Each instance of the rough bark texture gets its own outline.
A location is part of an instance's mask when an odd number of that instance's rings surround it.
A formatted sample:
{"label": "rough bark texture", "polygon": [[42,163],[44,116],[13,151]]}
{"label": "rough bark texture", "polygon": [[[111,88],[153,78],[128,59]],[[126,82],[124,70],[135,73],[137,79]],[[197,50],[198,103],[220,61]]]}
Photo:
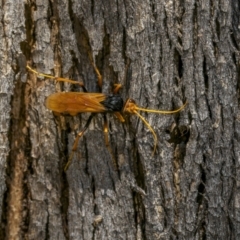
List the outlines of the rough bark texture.
{"label": "rough bark texture", "polygon": [[[0,167],[1,239],[110,239],[240,239],[240,128],[239,91],[240,5],[235,0],[170,1],[122,0],[116,1],[62,0],[10,1],[1,1],[0,46],[0,105],[1,109],[0,124]],[[83,81],[90,92],[97,92],[97,78],[92,65],[93,60],[103,76],[103,93],[110,93],[114,83],[122,83],[121,96],[125,99],[131,97],[141,106],[153,109],[175,109],[188,100],[188,107],[179,114],[169,116],[147,113],[142,114],[154,129],[158,137],[157,152],[152,156],[154,143],[152,132],[135,116],[126,116],[126,124],[121,124],[114,116],[109,114],[110,143],[115,159],[115,164],[104,143],[103,126],[103,116],[98,114],[82,139],[68,171],[64,174],[63,170],[76,135],[85,124],[89,114],[83,114],[77,117],[56,117],[46,108],[44,103],[47,96],[57,91],[80,91],[78,87],[67,84],[60,84],[48,79],[42,79],[25,71],[26,62],[41,72]]]}

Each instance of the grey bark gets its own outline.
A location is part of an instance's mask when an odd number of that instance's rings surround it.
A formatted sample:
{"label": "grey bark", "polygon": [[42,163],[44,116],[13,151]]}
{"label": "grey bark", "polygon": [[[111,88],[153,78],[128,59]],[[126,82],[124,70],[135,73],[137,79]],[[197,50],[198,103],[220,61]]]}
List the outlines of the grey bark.
{"label": "grey bark", "polygon": [[[240,239],[240,192],[238,186],[239,181],[240,137],[239,84],[239,3],[235,1],[167,1],[99,1],[67,0],[57,1],[36,0],[32,1],[1,1],[1,18],[0,68],[1,74],[0,100],[1,114],[0,118],[1,138],[0,159],[1,239],[182,239]],[[152,109],[172,110],[178,108],[187,100],[189,105],[181,113],[169,116],[149,113],[142,113],[157,134],[158,144],[156,153],[152,155],[154,144],[152,133],[136,116],[126,116],[126,123],[122,124],[112,115],[108,113],[110,146],[114,154],[114,161],[105,145],[103,131],[103,116],[98,114],[79,143],[77,151],[67,172],[63,171],[76,135],[85,124],[89,114],[82,114],[76,117],[55,116],[44,106],[45,99],[52,93],[60,91],[80,91],[78,87],[39,78],[25,69],[26,63],[44,73],[83,81],[90,92],[97,92],[97,78],[90,60],[93,60],[103,76],[103,93],[110,93],[114,84],[119,83],[123,85],[121,92],[123,99],[132,98],[141,106]]]}

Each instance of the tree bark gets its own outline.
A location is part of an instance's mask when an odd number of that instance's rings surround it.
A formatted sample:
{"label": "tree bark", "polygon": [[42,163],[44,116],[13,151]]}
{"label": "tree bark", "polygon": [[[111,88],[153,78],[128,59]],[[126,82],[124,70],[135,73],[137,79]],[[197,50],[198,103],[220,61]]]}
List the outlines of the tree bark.
{"label": "tree bark", "polygon": [[[53,1],[40,0],[23,2],[6,0],[1,2],[0,52],[1,90],[0,96],[1,108],[0,125],[1,129],[0,170],[1,227],[0,239],[139,239],[240,239],[240,191],[238,187],[240,166],[239,60],[240,36],[239,26],[240,6],[237,1],[220,0],[212,1],[159,1],[94,1],[72,0]],[[113,114],[108,114],[109,136],[112,156],[105,145],[103,130],[103,114],[97,114],[79,143],[71,165],[65,174],[64,170],[75,138],[87,121],[89,114],[85,113],[75,117],[55,115],[45,107],[45,98],[56,91],[82,91],[77,86],[42,78],[26,70],[26,63],[43,73],[83,81],[89,92],[98,92],[97,79],[92,62],[97,66],[103,78],[103,93],[110,94],[115,83],[122,83],[121,95],[124,100],[131,98],[144,108],[169,110],[178,109],[187,99],[188,105],[182,112],[172,115],[163,115],[140,112],[157,134],[157,150],[153,155],[154,141],[152,133],[136,115],[125,116],[124,125]]]}

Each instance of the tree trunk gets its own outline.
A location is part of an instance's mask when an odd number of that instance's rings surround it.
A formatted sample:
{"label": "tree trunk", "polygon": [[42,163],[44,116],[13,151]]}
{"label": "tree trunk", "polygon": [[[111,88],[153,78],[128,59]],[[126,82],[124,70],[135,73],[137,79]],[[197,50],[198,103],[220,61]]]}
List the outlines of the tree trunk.
{"label": "tree trunk", "polygon": [[[0,239],[110,239],[240,239],[240,191],[238,187],[240,164],[240,133],[239,86],[240,6],[237,1],[167,1],[87,1],[79,0],[65,1],[6,1],[1,2],[1,25],[0,62],[1,80],[0,155],[1,187],[0,191],[2,224]],[[111,154],[105,144],[103,129],[104,114],[97,114],[79,143],[68,171],[64,172],[76,135],[82,130],[89,116],[87,112],[76,116],[56,116],[44,106],[46,97],[55,92],[66,91],[81,91],[80,87],[43,78],[26,70],[26,64],[43,73],[83,81],[89,92],[98,92],[97,77],[93,64],[97,66],[103,78],[102,93],[111,94],[114,84],[119,83],[123,86],[120,93],[124,100],[131,98],[140,106],[150,109],[174,110],[188,100],[188,106],[178,114],[168,115],[140,112],[157,134],[157,149],[153,154],[154,140],[152,132],[136,115],[126,115],[124,125],[113,114],[107,113]]]}

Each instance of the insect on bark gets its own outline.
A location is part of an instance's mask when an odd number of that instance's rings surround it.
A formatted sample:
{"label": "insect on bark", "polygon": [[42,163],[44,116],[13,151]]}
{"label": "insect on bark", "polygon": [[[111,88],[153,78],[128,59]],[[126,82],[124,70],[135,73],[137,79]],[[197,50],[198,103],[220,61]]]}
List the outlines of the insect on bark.
{"label": "insect on bark", "polygon": [[[140,115],[139,111],[162,114],[173,114],[178,112],[184,109],[187,103],[183,104],[180,108],[171,111],[163,110],[146,109],[138,106],[134,100],[130,98],[124,103],[122,97],[118,94],[121,84],[114,84],[113,94],[95,93],[89,93],[85,87],[83,82],[80,82],[65,78],[57,77],[39,72],[27,65],[27,69],[31,72],[39,76],[58,81],[67,82],[72,84],[76,84],[81,86],[84,92],[60,92],[52,94],[46,98],[46,107],[54,113],[75,116],[78,114],[83,113],[90,112],[91,114],[82,130],[78,133],[76,137],[69,156],[68,161],[64,169],[65,172],[71,163],[74,153],[77,149],[78,144],[79,140],[90,125],[92,119],[96,113],[104,113],[104,131],[105,143],[107,147],[109,147],[108,134],[108,125],[106,115],[106,113],[113,113],[121,122],[125,122],[123,115],[127,113],[137,115],[149,129],[153,133],[154,143],[153,155],[156,150],[157,142],[157,136],[153,129],[144,117]],[[94,69],[96,73],[98,80],[98,85],[101,91],[102,87],[102,77],[97,67],[93,64]]]}

